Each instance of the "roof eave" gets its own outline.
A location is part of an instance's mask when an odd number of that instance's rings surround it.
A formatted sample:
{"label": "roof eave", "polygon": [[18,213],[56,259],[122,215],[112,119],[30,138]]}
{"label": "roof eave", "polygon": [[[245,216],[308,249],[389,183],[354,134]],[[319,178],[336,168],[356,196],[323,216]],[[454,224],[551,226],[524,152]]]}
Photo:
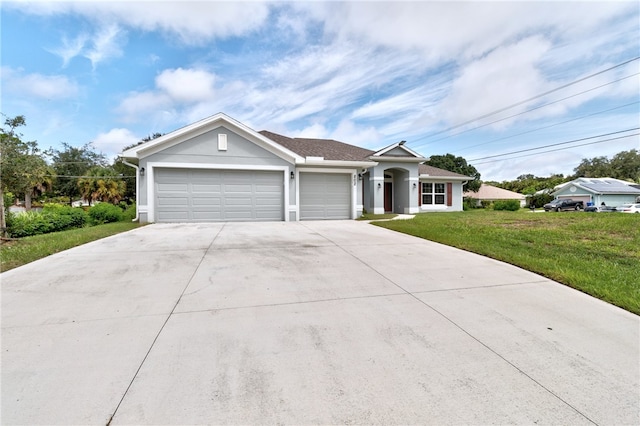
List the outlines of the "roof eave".
{"label": "roof eave", "polygon": [[376,166],[379,164],[373,161],[366,161],[344,160],[311,160],[302,158],[302,161],[296,161],[296,165],[300,166],[331,167],[365,168],[364,169]]}

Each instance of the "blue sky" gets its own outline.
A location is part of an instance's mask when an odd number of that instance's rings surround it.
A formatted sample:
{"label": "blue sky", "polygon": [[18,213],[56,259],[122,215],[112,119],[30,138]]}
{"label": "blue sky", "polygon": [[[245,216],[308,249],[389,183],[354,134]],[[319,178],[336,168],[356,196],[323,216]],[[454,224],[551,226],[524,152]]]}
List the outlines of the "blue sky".
{"label": "blue sky", "polygon": [[[155,132],[166,133],[222,111],[256,130],[264,129],[294,137],[332,138],[374,150],[401,140],[425,156],[450,153],[465,157],[488,180],[510,180],[525,172],[545,177],[553,173],[570,174],[583,157],[610,156],[623,150],[640,149],[640,128],[640,5],[637,1],[577,2],[258,2],[172,1],[110,2],[1,2],[1,112],[7,116],[25,115],[24,138],[37,141],[42,148],[59,148],[62,141],[78,147],[89,142],[112,158],[125,146]],[[521,150],[532,150],[506,156],[488,157]],[[533,148],[561,143],[538,151]]]}

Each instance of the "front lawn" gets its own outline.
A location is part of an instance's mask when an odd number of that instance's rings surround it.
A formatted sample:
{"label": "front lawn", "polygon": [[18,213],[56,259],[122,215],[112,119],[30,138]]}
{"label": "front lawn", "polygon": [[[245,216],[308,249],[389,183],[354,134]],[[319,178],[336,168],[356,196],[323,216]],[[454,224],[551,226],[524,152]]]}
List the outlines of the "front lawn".
{"label": "front lawn", "polygon": [[127,231],[142,226],[138,223],[126,222],[116,222],[107,224],[39,235],[31,236],[11,241],[3,241],[0,247],[0,272],[6,271],[61,251],[112,235]]}
{"label": "front lawn", "polygon": [[376,225],[477,253],[515,265],[562,283],[640,315],[640,215],[613,213],[591,213],[577,212],[555,213],[534,213],[524,210],[513,212],[486,210],[476,210],[467,212],[418,214],[413,220],[374,222]]}

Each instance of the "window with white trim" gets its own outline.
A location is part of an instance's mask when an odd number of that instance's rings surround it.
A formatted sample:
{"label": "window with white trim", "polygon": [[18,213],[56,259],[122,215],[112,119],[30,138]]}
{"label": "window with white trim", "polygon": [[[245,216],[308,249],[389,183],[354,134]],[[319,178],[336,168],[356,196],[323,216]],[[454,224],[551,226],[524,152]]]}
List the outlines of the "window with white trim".
{"label": "window with white trim", "polygon": [[440,183],[422,182],[422,205],[444,205],[446,201],[445,193],[445,183]]}

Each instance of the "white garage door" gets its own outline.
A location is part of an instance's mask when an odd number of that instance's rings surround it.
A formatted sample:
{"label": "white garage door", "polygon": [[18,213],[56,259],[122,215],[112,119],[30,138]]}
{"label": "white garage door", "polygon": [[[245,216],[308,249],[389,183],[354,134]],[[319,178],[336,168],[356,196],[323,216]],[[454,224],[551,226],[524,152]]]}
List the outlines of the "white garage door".
{"label": "white garage door", "polygon": [[224,221],[283,221],[283,172],[263,171],[179,169],[160,168],[155,171],[155,222],[201,222]]}
{"label": "white garage door", "polygon": [[333,173],[300,173],[300,219],[305,220],[334,219],[351,219],[351,174]]}

